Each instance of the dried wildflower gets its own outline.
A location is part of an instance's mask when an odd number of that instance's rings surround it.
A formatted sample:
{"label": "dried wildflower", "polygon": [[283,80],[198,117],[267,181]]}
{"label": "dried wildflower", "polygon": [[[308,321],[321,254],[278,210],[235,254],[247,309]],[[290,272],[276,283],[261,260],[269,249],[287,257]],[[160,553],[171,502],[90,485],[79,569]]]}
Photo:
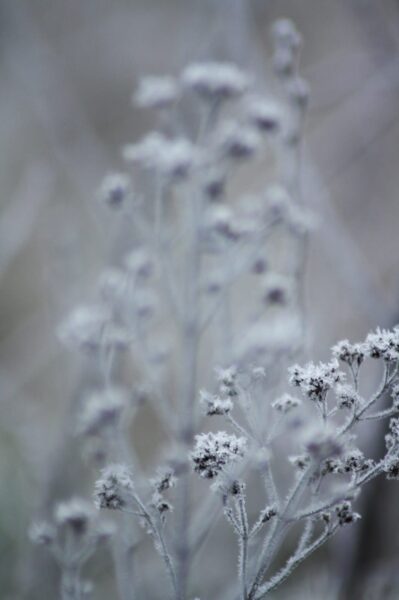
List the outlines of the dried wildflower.
{"label": "dried wildflower", "polygon": [[262,283],[262,298],[267,305],[287,305],[292,297],[292,281],[286,276],[276,273],[268,273]]}
{"label": "dried wildflower", "polygon": [[272,30],[272,38],[275,46],[284,47],[290,48],[294,50],[298,50],[301,44],[302,40],[301,36],[294,24],[291,20],[287,19],[279,19],[273,23]]}
{"label": "dried wildflower", "polygon": [[171,504],[163,495],[156,491],[153,495],[151,499],[151,505],[162,515],[167,512],[170,512],[173,508]]}
{"label": "dried wildflower", "polygon": [[233,408],[233,404],[229,397],[223,398],[217,395],[211,394],[201,389],[200,394],[200,402],[204,409],[205,414],[209,416],[221,415],[225,415],[229,413]]}
{"label": "dried wildflower", "polygon": [[360,519],[362,517],[357,513],[352,511],[352,507],[350,502],[344,502],[337,506],[335,510],[338,520],[340,526],[353,523]]}
{"label": "dried wildflower", "polygon": [[70,530],[76,535],[84,535],[89,528],[94,518],[93,508],[91,504],[79,498],[72,498],[71,500],[59,503],[56,507],[54,516],[56,524],[60,527],[68,528]]}
{"label": "dried wildflower", "polygon": [[338,401],[338,408],[351,408],[354,406],[358,406],[361,400],[359,395],[353,386],[346,384],[338,384],[335,389],[335,391]]}
{"label": "dried wildflower", "polygon": [[399,479],[399,458],[398,456],[394,456],[392,457],[388,457],[385,461],[384,466],[384,470],[386,474],[388,480],[395,480]]}
{"label": "dried wildflower", "polygon": [[368,335],[365,342],[365,346],[367,355],[376,359],[383,358],[385,361],[390,362],[399,360],[399,328],[395,328],[391,331],[377,328],[376,332]]}
{"label": "dried wildflower", "polygon": [[310,91],[308,83],[303,79],[297,76],[291,79],[287,86],[287,91],[292,104],[302,111],[306,109],[309,103]]}
{"label": "dried wildflower", "polygon": [[342,468],[342,462],[338,459],[333,458],[329,458],[322,462],[320,473],[320,474],[324,476],[324,475],[337,473],[341,472]]}
{"label": "dried wildflower", "polygon": [[224,157],[235,161],[239,161],[251,159],[260,147],[260,139],[255,129],[251,127],[240,124],[234,121],[226,121],[218,132],[217,145]]}
{"label": "dried wildflower", "polygon": [[262,523],[265,523],[272,519],[272,518],[278,514],[278,510],[276,506],[274,505],[270,505],[272,506],[268,506],[262,510],[260,517]]}
{"label": "dried wildflower", "polygon": [[191,459],[194,464],[194,469],[202,477],[210,479],[216,477],[222,470],[227,465],[243,457],[246,447],[246,439],[221,431],[215,433],[200,434],[195,437],[195,447],[191,454]]}
{"label": "dried wildflower", "polygon": [[366,460],[363,453],[359,449],[355,448],[345,454],[342,461],[343,465],[343,471],[348,473],[353,472],[351,473],[356,473],[365,470],[367,466]]}
{"label": "dried wildflower", "polygon": [[289,462],[298,469],[300,470],[304,470],[309,464],[311,459],[309,455],[307,454],[299,454],[301,455],[297,455],[289,457]]}
{"label": "dried wildflower", "polygon": [[338,359],[350,365],[354,365],[360,366],[365,358],[365,348],[364,344],[355,343],[354,345],[347,340],[342,340],[335,345],[332,349],[333,356]]}
{"label": "dried wildflower", "polygon": [[145,280],[149,278],[152,274],[154,270],[154,264],[151,256],[148,251],[144,248],[139,247],[130,252],[125,258],[124,263],[128,271],[132,276],[141,280]]}
{"label": "dried wildflower", "polygon": [[210,62],[208,63],[195,63],[188,66],[184,71],[182,75],[182,82],[185,87],[195,92],[198,96],[207,101],[223,101],[236,98],[244,94],[247,90],[249,86],[249,79],[235,64]]}
{"label": "dried wildflower", "polygon": [[105,508],[119,510],[123,509],[126,505],[128,499],[133,490],[133,481],[129,470],[126,465],[120,464],[114,464],[106,466],[101,472],[100,477],[96,482],[94,496],[95,504],[97,508]]}
{"label": "dried wildflower", "polygon": [[168,468],[163,469],[159,469],[155,477],[149,481],[158,493],[162,493],[172,488],[176,485],[177,480],[172,469]]}
{"label": "dried wildflower", "polygon": [[118,425],[125,410],[128,404],[128,398],[125,390],[119,388],[114,387],[91,393],[85,400],[82,407],[82,410],[79,416],[78,433],[82,435],[99,435],[105,428],[114,427]]}
{"label": "dried wildflower", "polygon": [[133,97],[134,103],[138,106],[144,108],[166,109],[173,105],[176,100],[177,100],[179,91],[177,83],[172,77],[164,76],[157,77],[153,76],[148,76],[141,79],[137,90]]}
{"label": "dried wildflower", "polygon": [[89,353],[97,351],[102,347],[106,348],[112,346],[119,349],[125,348],[128,343],[128,337],[123,328],[114,321],[110,312],[104,305],[82,305],[75,309],[59,328],[59,335],[61,340],[69,347],[79,349],[84,352]]}
{"label": "dried wildflower", "polygon": [[293,409],[299,406],[301,403],[300,399],[294,397],[289,394],[285,394],[277,399],[272,403],[272,407],[276,409],[276,410],[285,414],[289,412]]}
{"label": "dried wildflower", "polygon": [[99,199],[113,209],[119,209],[123,204],[131,190],[131,185],[129,177],[122,173],[113,173],[107,175],[102,182],[99,192]]}
{"label": "dried wildflower", "polygon": [[29,537],[32,542],[39,545],[50,546],[54,542],[56,535],[56,530],[54,526],[49,523],[45,521],[39,522],[34,522],[29,530]]}
{"label": "dried wildflower", "polygon": [[247,114],[249,122],[257,128],[260,132],[264,133],[273,134],[280,130],[281,127],[282,115],[281,107],[276,103],[274,101],[256,98],[251,98],[248,103],[247,108]]}
{"label": "dried wildflower", "polygon": [[182,138],[169,139],[157,132],[153,132],[145,136],[139,143],[126,146],[123,153],[125,160],[138,164],[143,168],[156,170],[171,182],[181,180],[187,178],[190,174],[196,160],[196,155],[194,147],[188,139]]}
{"label": "dried wildflower", "polygon": [[290,376],[289,380],[291,384],[300,388],[303,394],[307,396],[310,400],[322,402],[325,398],[326,393],[336,384],[342,381],[344,377],[343,373],[338,370],[338,362],[332,361],[329,363],[318,363],[320,364],[308,363],[304,368],[296,365],[289,369]]}

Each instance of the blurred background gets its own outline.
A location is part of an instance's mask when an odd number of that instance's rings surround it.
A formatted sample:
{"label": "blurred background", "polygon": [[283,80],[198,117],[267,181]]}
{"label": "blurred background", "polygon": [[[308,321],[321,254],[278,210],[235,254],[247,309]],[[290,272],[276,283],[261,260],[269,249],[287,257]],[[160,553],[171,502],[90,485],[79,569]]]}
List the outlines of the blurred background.
{"label": "blurred background", "polygon": [[[0,181],[0,598],[43,598],[26,533],[30,519],[51,505],[55,496],[74,492],[80,477],[75,452],[62,434],[81,374],[60,345],[54,332],[62,316],[76,303],[89,298],[100,269],[117,250],[117,227],[102,216],[94,195],[104,173],[121,167],[120,146],[137,138],[152,124],[149,117],[131,107],[130,97],[140,75],[174,73],[194,59],[229,59],[254,73],[266,91],[270,81],[270,25],[276,17],[291,17],[304,37],[300,71],[312,87],[302,171],[303,200],[318,216],[318,227],[311,240],[306,280],[307,308],[311,357],[325,359],[332,344],[340,338],[362,339],[371,327],[394,325],[399,317],[399,3],[395,0],[112,0],[0,0]],[[394,581],[399,539],[396,526],[399,515],[397,486],[379,481],[362,500],[363,521],[354,532],[345,533],[295,577],[302,582],[304,598],[327,598],[326,591],[339,586],[343,598],[399,598],[399,582]],[[366,433],[371,450],[382,435],[373,428]],[[286,585],[280,594],[285,598],[300,597],[297,588]],[[149,431],[135,432],[144,448]],[[49,582],[56,577],[49,563],[45,563]],[[328,562],[328,575],[316,578],[313,569],[320,573]],[[366,577],[367,581],[367,595],[357,587]],[[384,589],[376,582],[383,571]]]}

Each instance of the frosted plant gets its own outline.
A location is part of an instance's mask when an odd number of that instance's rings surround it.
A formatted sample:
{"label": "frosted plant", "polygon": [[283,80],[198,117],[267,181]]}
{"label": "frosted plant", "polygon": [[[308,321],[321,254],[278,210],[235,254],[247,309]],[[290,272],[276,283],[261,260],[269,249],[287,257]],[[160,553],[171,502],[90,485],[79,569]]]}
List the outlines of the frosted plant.
{"label": "frosted plant", "polygon": [[30,532],[31,539],[34,543],[47,547],[61,568],[61,600],[82,600],[90,597],[93,588],[92,583],[81,579],[81,570],[84,565],[100,545],[112,536],[114,529],[111,523],[100,520],[91,503],[78,498],[60,503],[55,507],[53,523],[44,521],[33,523]]}
{"label": "frosted plant", "polygon": [[[300,147],[308,98],[307,84],[297,75],[301,38],[291,22],[283,20],[273,26],[274,66],[280,97],[262,97],[250,76],[234,65],[214,62],[189,65],[179,76],[145,77],[132,98],[137,106],[161,113],[164,130],[150,132],[122,149],[131,174],[107,174],[98,194],[108,219],[121,219],[131,227],[131,239],[118,263],[100,274],[94,301],[75,308],[59,329],[61,339],[82,360],[96,366],[100,380],[81,396],[75,430],[95,475],[94,499],[97,509],[121,513],[112,546],[118,595],[123,600],[144,598],[147,583],[155,596],[190,600],[198,590],[193,565],[218,517],[224,516],[238,539],[238,581],[223,583],[226,599],[261,600],[282,583],[294,569],[342,527],[360,518],[351,506],[362,486],[381,473],[397,479],[399,471],[399,420],[391,418],[386,454],[380,461],[365,457],[355,443],[354,430],[360,421],[394,417],[399,407],[399,330],[375,332],[359,345],[344,341],[334,347],[331,362],[291,366],[286,382],[287,367],[298,359],[305,335],[303,287],[307,237],[313,221],[302,203],[300,185]],[[169,442],[151,473],[145,471],[128,435],[130,423],[144,403],[149,403]],[[383,379],[377,392],[367,396],[359,382],[361,367],[374,358],[383,364]],[[149,535],[171,584],[166,590],[154,563],[142,562],[141,547]],[[289,530],[302,524],[303,530],[285,565],[271,572]],[[275,457],[285,458],[293,480],[288,493],[276,470]],[[243,171],[255,185],[243,195],[234,192],[235,179]],[[35,538],[55,548],[52,525],[37,530]],[[265,162],[275,165],[275,173],[268,181],[253,176]],[[374,404],[390,389],[393,407],[374,412]],[[222,420],[223,427],[204,433],[203,417]],[[70,600],[80,600],[79,583],[66,583]],[[187,104],[195,111],[188,127],[184,118]],[[247,510],[248,491],[253,491],[252,508]],[[208,375],[213,371],[217,377],[211,390]],[[202,598],[209,597],[209,589],[201,589]],[[297,393],[286,391],[287,380]],[[128,376],[120,376],[127,364]],[[195,491],[202,485],[203,497]]]}

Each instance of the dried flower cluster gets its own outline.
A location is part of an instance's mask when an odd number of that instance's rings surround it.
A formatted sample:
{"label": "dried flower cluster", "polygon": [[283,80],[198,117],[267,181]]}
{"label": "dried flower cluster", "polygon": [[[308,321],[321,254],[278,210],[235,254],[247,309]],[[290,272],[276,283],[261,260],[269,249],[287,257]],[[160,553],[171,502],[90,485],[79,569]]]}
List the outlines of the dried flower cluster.
{"label": "dried flower cluster", "polygon": [[[238,541],[238,579],[228,598],[262,600],[282,583],[302,561],[329,539],[339,528],[360,518],[351,506],[363,485],[383,472],[391,480],[399,477],[399,332],[378,330],[358,345],[344,340],[334,347],[330,362],[290,367],[288,381],[298,394],[286,392],[285,370],[300,352],[304,331],[302,282],[306,258],[306,240],[313,220],[300,202],[299,155],[309,88],[297,73],[301,38],[292,23],[283,19],[273,26],[273,65],[282,98],[260,97],[250,76],[233,64],[208,62],[189,65],[179,76],[146,77],[132,98],[136,106],[161,112],[166,131],[151,131],[136,143],[126,145],[122,154],[133,176],[120,173],[107,175],[98,193],[111,219],[123,214],[132,225],[132,242],[117,264],[101,273],[94,302],[75,308],[60,329],[60,338],[84,361],[96,366],[100,383],[82,395],[74,430],[96,475],[94,506],[122,513],[112,548],[120,600],[144,597],[131,562],[139,561],[143,530],[149,535],[168,575],[171,588],[161,596],[184,600],[194,596],[191,580],[192,565],[213,526],[215,515],[224,515]],[[57,506],[53,523],[34,526],[33,539],[48,546],[63,568],[63,600],[80,600],[84,595],[79,569],[104,535],[90,506],[75,501]],[[171,444],[163,453],[154,477],[147,476],[128,437],[128,425],[143,403],[150,403]],[[230,188],[237,172],[269,157],[278,164],[278,179],[242,197],[232,196]],[[383,459],[366,458],[355,442],[354,428],[364,420],[391,418]],[[362,368],[370,360],[380,360],[383,372],[381,384],[373,395],[365,395],[359,380]],[[304,524],[297,543],[285,565],[274,574],[269,571],[291,527]],[[200,389],[199,364],[204,354],[209,368],[217,364],[215,389]],[[291,463],[292,485],[287,492],[274,469],[276,455]],[[192,102],[199,115],[187,132],[179,118],[181,102]],[[201,433],[203,416],[224,421],[222,430]],[[291,248],[291,257],[283,267],[274,248],[275,239]],[[124,381],[117,366],[122,358],[132,365],[130,382]],[[207,481],[212,480],[212,491],[203,511],[194,489],[208,493]],[[374,406],[389,391],[393,404],[382,411]],[[240,321],[233,319],[239,293]],[[250,474],[262,485],[246,486]],[[248,511],[247,496],[253,489],[254,497]],[[287,443],[280,444],[281,435],[288,432]],[[156,580],[152,566],[147,580]]]}

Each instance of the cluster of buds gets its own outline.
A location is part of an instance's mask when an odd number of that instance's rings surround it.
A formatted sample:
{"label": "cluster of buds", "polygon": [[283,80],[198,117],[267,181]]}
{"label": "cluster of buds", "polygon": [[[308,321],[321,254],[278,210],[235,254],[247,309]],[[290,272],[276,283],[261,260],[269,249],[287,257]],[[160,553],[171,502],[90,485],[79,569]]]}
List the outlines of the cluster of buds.
{"label": "cluster of buds", "polygon": [[300,388],[302,393],[311,400],[319,402],[324,402],[327,392],[331,389],[338,383],[342,382],[344,378],[344,374],[340,372],[338,362],[332,361],[329,363],[320,363],[318,364],[310,363],[303,367],[296,365],[289,369],[290,376],[289,380],[292,385]]}
{"label": "cluster of buds", "polygon": [[214,478],[228,465],[242,458],[245,452],[247,443],[245,438],[229,434],[223,431],[220,431],[216,433],[198,434],[195,439],[195,446],[191,454],[191,459],[195,470],[201,477],[210,479]]}

